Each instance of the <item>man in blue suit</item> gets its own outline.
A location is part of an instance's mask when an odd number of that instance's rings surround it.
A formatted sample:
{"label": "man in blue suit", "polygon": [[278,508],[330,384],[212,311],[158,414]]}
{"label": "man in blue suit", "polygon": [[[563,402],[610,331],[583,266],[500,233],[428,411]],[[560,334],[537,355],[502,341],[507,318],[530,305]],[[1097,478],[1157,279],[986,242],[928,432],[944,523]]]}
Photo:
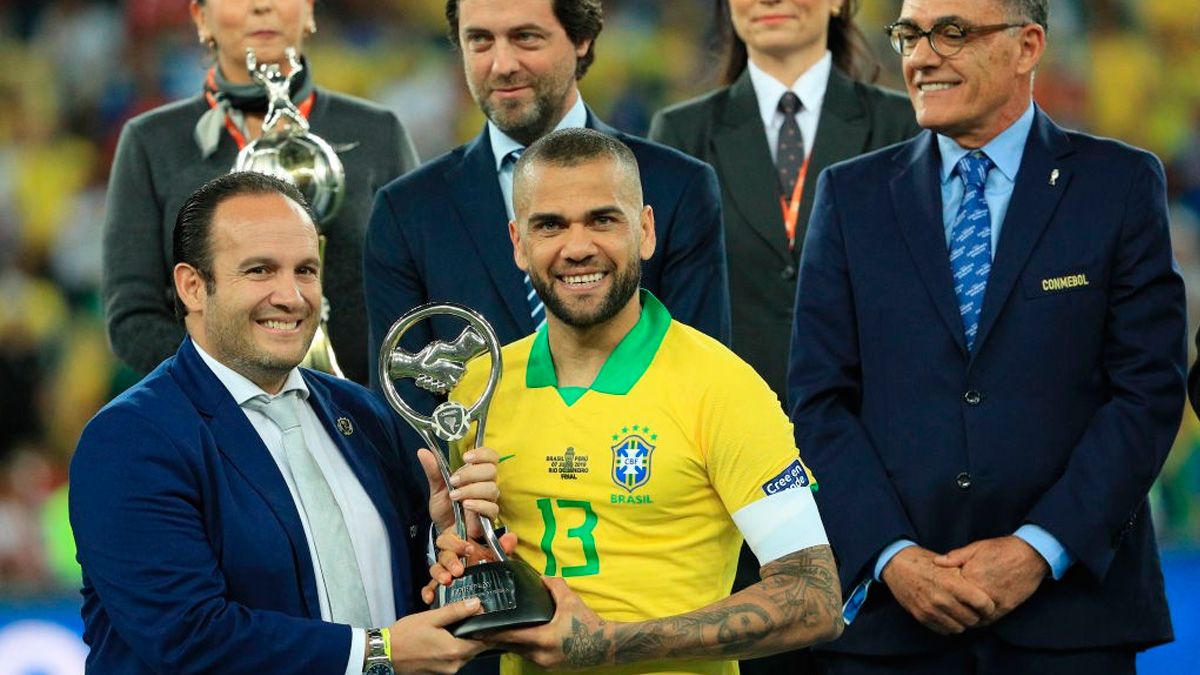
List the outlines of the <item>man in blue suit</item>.
{"label": "man in blue suit", "polygon": [[[261,174],[243,173],[219,177],[196,191],[180,212],[174,236],[176,295],[188,334],[177,354],[101,411],[85,428],[70,469],[70,515],[84,576],[83,607],[89,673],[387,673],[436,667],[452,672],[482,648],[478,643],[454,638],[442,627],[479,611],[477,600],[420,613],[416,592],[428,577],[423,554],[431,515],[441,529],[451,525],[449,497],[427,450],[420,457],[429,485],[411,454],[399,454],[396,417],[362,386],[298,368],[319,321],[321,290],[317,235],[303,198],[294,187]],[[476,461],[460,470],[459,498],[469,510],[496,515],[495,453],[481,450]]]}
{"label": "man in blue suit", "polygon": [[[466,78],[471,92],[489,121],[477,138],[380,189],[370,221],[363,256],[369,335],[369,356],[373,363],[386,330],[406,310],[431,300],[464,303],[485,315],[504,344],[531,334],[546,316],[527,278],[514,263],[506,225],[512,218],[512,173],[516,158],[527,145],[555,129],[587,126],[617,137],[634,151],[641,171],[645,200],[654,210],[659,251],[643,265],[643,283],[677,319],[727,343],[730,335],[729,305],[718,185],[711,167],[664,146],[621,133],[599,121],[585,105],[576,85],[593,61],[594,44],[603,24],[600,0],[446,0],[451,39],[462,51]],[[451,340],[458,332],[436,320],[405,335],[405,347],[416,348],[435,338]]]}
{"label": "man in blue suit", "polygon": [[906,0],[890,33],[919,123],[928,130],[911,141],[830,168],[821,177],[800,269],[788,389],[797,440],[822,485],[817,497],[839,565],[851,626],[819,656],[828,673],[1132,673],[1136,651],[1173,639],[1146,495],[1175,437],[1184,402],[1185,309],[1183,284],[1172,259],[1162,166],[1154,156],[1123,144],[1061,129],[1032,103],[1032,79],[1045,45],[1047,0]]}

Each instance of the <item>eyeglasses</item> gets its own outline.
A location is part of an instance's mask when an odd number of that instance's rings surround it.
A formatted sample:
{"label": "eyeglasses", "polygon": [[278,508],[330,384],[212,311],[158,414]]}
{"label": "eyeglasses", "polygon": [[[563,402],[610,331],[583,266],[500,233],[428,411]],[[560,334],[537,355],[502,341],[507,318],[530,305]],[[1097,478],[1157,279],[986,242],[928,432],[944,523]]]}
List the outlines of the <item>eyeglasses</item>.
{"label": "eyeglasses", "polygon": [[933,51],[943,57],[950,57],[959,53],[969,40],[1008,29],[1027,26],[1030,22],[1018,23],[1008,23],[979,26],[965,26],[952,22],[938,23],[925,32],[909,22],[896,22],[886,26],[885,30],[894,51],[902,56],[911,56],[921,38],[927,38]]}

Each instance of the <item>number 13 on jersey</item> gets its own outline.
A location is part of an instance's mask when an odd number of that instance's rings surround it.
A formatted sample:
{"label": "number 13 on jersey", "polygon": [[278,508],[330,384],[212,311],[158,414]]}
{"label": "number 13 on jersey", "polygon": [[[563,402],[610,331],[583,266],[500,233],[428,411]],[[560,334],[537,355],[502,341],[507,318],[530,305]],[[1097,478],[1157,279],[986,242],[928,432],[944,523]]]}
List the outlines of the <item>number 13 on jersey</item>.
{"label": "number 13 on jersey", "polygon": [[[544,532],[539,545],[546,557],[545,576],[574,577],[596,575],[600,570],[600,561],[593,532],[598,522],[598,518],[590,502],[581,500],[541,498],[536,501],[543,520]],[[556,545],[560,553],[568,551],[567,546],[582,548],[584,564],[559,568],[558,559],[555,553]],[[564,535],[559,536],[559,521],[562,520],[564,524],[578,522],[582,515],[582,524],[567,528]]]}

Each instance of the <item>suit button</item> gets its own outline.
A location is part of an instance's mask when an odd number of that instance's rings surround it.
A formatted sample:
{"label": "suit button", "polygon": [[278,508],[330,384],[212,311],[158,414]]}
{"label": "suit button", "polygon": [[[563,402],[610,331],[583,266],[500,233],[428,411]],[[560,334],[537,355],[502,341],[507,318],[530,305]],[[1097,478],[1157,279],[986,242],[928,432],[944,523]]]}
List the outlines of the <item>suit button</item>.
{"label": "suit button", "polygon": [[966,490],[970,488],[972,484],[972,480],[970,474],[966,472],[961,472],[956,478],[956,483],[959,488],[963,490]]}
{"label": "suit button", "polygon": [[969,406],[977,406],[982,402],[983,398],[982,394],[975,390],[969,390],[963,395],[963,399]]}
{"label": "suit button", "polygon": [[780,273],[781,280],[785,281],[789,281],[795,279],[797,275],[796,268],[792,265],[787,265]]}

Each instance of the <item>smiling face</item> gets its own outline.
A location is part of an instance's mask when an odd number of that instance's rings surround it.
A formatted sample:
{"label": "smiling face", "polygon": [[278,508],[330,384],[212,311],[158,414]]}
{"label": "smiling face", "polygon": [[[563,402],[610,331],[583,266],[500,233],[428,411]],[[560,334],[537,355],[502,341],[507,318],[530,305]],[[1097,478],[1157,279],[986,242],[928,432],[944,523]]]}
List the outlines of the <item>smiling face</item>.
{"label": "smiling face", "polygon": [[215,40],[217,62],[223,75],[233,83],[249,83],[250,79],[245,66],[247,49],[254,49],[259,63],[281,63],[287,73],[285,53],[286,47],[293,47],[300,53],[305,33],[315,29],[312,0],[191,0],[190,11],[201,41]]}
{"label": "smiling face", "polygon": [[745,43],[749,57],[759,63],[764,55],[779,59],[798,53],[811,53],[813,62],[826,50],[830,15],[842,4],[842,0],[729,0],[730,18],[736,34]]}
{"label": "smiling face", "polygon": [[[1015,122],[1031,103],[1032,77],[1045,45],[1045,33],[1039,25],[1032,24],[974,37],[966,42],[961,51],[950,57],[943,57],[934,52],[926,39],[919,40],[912,54],[902,59],[906,87],[920,125],[951,138],[964,147],[980,148]],[[905,0],[899,20],[926,31],[936,24],[952,21],[964,27],[1023,22],[1022,17],[1008,16],[999,0]]]}
{"label": "smiling face", "polygon": [[247,194],[229,198],[216,207],[211,227],[212,277],[208,285],[199,273],[185,262],[175,266],[177,291],[187,308],[187,328],[194,341],[216,359],[273,394],[282,385],[288,373],[304,359],[320,319],[321,291],[317,234],[311,220],[300,206],[281,194]]}
{"label": "smiling face", "polygon": [[551,0],[460,0],[459,5],[459,40],[462,50],[466,79],[471,93],[487,117],[509,136],[527,145],[552,130],[574,104],[578,95],[575,76],[577,60],[588,52],[589,41],[573,44],[554,14]]}
{"label": "smiling face", "polygon": [[619,314],[631,312],[635,322],[639,306],[636,295],[640,282],[640,263],[652,255],[655,244],[652,209],[642,205],[639,181],[613,159],[601,158],[568,166],[546,163],[532,164],[524,169],[514,206],[516,220],[509,225],[517,264],[527,274],[547,309],[549,321],[557,321],[579,330],[605,325]]}

